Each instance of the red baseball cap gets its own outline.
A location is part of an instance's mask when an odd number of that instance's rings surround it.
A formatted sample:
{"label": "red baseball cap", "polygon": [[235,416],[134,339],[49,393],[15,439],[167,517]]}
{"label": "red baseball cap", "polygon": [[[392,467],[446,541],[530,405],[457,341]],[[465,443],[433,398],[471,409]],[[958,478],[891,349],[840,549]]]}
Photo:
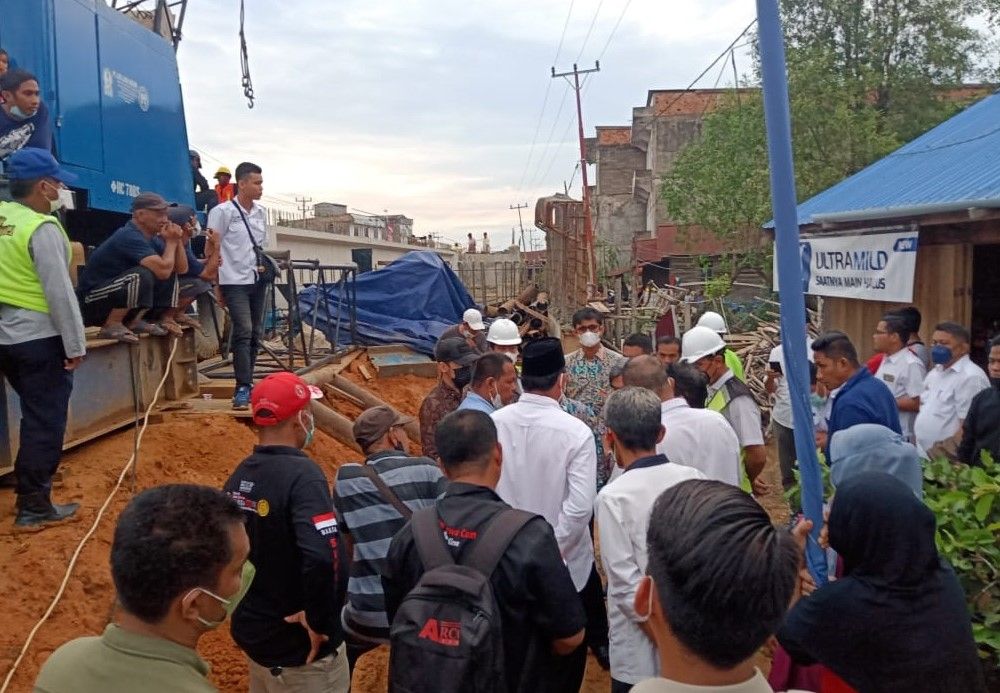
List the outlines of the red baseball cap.
{"label": "red baseball cap", "polygon": [[282,372],[267,376],[252,389],[251,404],[254,423],[260,426],[270,426],[278,424],[296,414],[312,401],[323,398],[323,392],[317,387],[310,385],[292,372]]}

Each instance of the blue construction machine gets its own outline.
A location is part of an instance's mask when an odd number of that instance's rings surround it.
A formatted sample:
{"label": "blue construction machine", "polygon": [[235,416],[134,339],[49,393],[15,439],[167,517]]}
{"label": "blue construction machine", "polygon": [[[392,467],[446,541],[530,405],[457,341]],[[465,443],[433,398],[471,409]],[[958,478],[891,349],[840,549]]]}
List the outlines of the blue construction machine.
{"label": "blue construction machine", "polygon": [[193,186],[183,102],[175,53],[186,2],[159,0],[152,2],[129,2],[97,0],[0,0],[0,46],[9,52],[12,65],[35,73],[53,122],[55,155],[67,169],[78,175],[76,210],[66,214],[66,225],[71,238],[88,246],[98,243],[126,219],[132,198],[142,191],[155,191],[172,201],[194,204]]}
{"label": "blue construction machine", "polygon": [[[11,66],[34,72],[52,119],[55,155],[67,169],[78,175],[75,210],[66,213],[65,224],[71,238],[86,247],[97,245],[128,218],[131,201],[141,191],[156,191],[169,200],[193,205],[194,197],[183,102],[176,53],[187,0],[0,0],[0,46],[9,53]],[[109,342],[89,342],[87,358],[77,371],[65,444],[69,447],[129,423],[146,407],[165,371],[170,370],[164,394],[168,400],[184,397],[198,391],[198,378],[193,336],[188,332],[169,367],[166,340],[144,339],[137,348]],[[0,379],[0,474],[10,470],[16,452],[20,414],[18,398]]]}

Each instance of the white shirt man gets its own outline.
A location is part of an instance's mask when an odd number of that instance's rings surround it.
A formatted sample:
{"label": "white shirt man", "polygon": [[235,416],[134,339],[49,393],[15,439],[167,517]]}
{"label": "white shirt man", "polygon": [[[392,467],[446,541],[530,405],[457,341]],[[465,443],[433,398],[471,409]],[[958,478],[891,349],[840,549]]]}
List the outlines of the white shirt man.
{"label": "white shirt man", "polygon": [[[610,628],[611,673],[614,680],[634,684],[659,673],[659,657],[655,643],[642,631],[634,605],[636,590],[646,572],[648,559],[646,541],[650,512],[655,501],[663,491],[683,481],[707,478],[699,469],[675,463],[660,455],[638,459],[601,490],[595,502],[595,514],[599,535],[602,561],[607,579],[607,605]],[[737,486],[738,449],[731,462],[733,482]],[[735,444],[735,435],[730,428],[729,432]]]}
{"label": "white shirt man", "polygon": [[914,430],[918,447],[924,455],[937,443],[952,437],[960,430],[961,424],[967,415],[974,396],[990,386],[988,378],[983,370],[969,359],[968,355],[964,355],[949,366],[938,365],[925,376],[923,392],[920,396],[921,406],[914,423]]}
{"label": "white shirt man", "polygon": [[661,420],[666,432],[664,438],[656,447],[656,452],[666,456],[671,462],[699,470],[706,478],[720,481],[736,486],[740,486],[740,442],[734,430],[724,416],[715,411],[691,408],[683,397],[675,397],[661,403]]}
{"label": "white shirt man", "polygon": [[[786,369],[783,354],[783,344],[779,344],[771,350],[768,359],[769,363],[778,363],[781,370],[781,376],[777,377],[771,414],[771,419],[786,428],[793,429],[793,420],[788,383],[785,375]],[[813,363],[814,357],[811,347],[814,340],[807,336],[806,341],[807,359]]]}
{"label": "white shirt man", "polygon": [[[240,204],[235,199],[218,205],[210,210],[208,218],[208,227],[214,230],[219,236],[222,261],[219,271],[218,284],[223,285],[246,285],[253,284],[257,281],[255,255],[250,236],[251,232],[258,246],[266,248],[268,244],[268,237],[266,225],[266,209],[254,201],[250,210],[235,207]],[[240,215],[242,209],[250,229],[249,233]]]}
{"label": "white shirt man", "polygon": [[[924,380],[927,373],[926,366],[917,355],[904,346],[897,352],[885,355],[874,377],[883,381],[897,400],[901,397],[920,397],[924,389]],[[900,411],[899,415],[903,438],[909,442],[914,442],[914,425],[918,412],[910,411]]]}
{"label": "white shirt man", "polygon": [[592,431],[581,421],[561,409],[558,401],[548,396],[526,392],[518,401],[493,413],[503,456],[501,477],[496,489],[497,494],[511,506],[542,515],[553,526],[556,539],[577,591],[583,590],[594,564],[594,553],[589,528],[596,488],[596,445]]}

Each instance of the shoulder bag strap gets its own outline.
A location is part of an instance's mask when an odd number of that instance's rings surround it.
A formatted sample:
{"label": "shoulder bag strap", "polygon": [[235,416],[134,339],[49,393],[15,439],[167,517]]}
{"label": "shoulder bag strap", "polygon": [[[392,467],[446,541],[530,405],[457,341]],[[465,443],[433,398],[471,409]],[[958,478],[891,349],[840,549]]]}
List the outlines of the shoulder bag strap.
{"label": "shoulder bag strap", "polygon": [[375,486],[382,498],[391,505],[402,515],[405,520],[409,520],[414,513],[384,481],[375,468],[363,462],[362,472]]}
{"label": "shoulder bag strap", "polygon": [[473,548],[468,560],[462,562],[477,570],[487,577],[491,576],[515,535],[536,515],[512,508],[505,508],[491,522]]}
{"label": "shoulder bag strap", "polygon": [[251,241],[253,248],[257,251],[261,251],[262,249],[256,241],[253,235],[247,219],[242,209],[239,205],[236,199],[231,200],[232,204],[237,210],[243,222]]}
{"label": "shoulder bag strap", "polygon": [[438,518],[436,506],[430,506],[419,510],[413,514],[410,523],[412,532],[417,550],[426,572],[435,568],[454,564],[454,560],[445,544]]}

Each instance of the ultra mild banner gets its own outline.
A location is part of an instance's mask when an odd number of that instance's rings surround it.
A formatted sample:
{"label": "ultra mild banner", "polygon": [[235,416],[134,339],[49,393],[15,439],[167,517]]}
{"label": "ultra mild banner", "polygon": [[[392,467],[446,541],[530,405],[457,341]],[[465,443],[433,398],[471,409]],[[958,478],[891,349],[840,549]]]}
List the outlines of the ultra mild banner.
{"label": "ultra mild banner", "polygon": [[[812,237],[800,240],[799,247],[802,272],[802,288],[805,293],[816,295],[891,302],[912,302],[918,238],[916,229],[897,232],[849,236]],[[774,285],[778,291],[778,280],[775,272]]]}

